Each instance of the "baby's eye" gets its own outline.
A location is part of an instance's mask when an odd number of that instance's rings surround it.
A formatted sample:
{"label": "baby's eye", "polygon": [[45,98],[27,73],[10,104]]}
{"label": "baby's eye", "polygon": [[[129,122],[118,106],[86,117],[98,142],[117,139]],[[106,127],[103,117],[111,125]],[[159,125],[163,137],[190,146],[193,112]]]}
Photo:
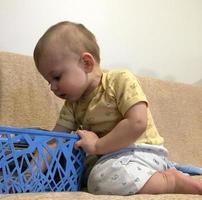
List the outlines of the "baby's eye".
{"label": "baby's eye", "polygon": [[59,81],[61,77],[62,76],[57,76],[53,77],[54,80]]}

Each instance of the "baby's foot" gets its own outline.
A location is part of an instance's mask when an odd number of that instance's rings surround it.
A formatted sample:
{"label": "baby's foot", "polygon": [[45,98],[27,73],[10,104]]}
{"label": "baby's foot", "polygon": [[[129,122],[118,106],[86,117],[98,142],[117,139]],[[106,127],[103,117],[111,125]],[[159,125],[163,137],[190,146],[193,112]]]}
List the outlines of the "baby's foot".
{"label": "baby's foot", "polygon": [[173,173],[175,178],[175,182],[174,193],[192,194],[202,194],[202,181],[200,180],[195,179],[189,176],[187,176],[182,173],[175,170],[172,170],[171,174],[172,173]]}

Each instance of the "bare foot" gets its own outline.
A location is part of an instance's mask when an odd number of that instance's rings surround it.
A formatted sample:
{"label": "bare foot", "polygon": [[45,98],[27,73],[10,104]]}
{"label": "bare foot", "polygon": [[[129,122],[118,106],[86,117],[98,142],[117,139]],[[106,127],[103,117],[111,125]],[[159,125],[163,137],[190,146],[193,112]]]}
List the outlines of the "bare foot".
{"label": "bare foot", "polygon": [[202,181],[195,179],[191,178],[193,177],[187,176],[185,175],[180,172],[176,171],[177,170],[172,170],[172,172],[171,171],[169,172],[168,170],[168,174],[169,173],[173,173],[175,178],[175,182],[174,193],[193,194],[202,194]]}
{"label": "bare foot", "polygon": [[146,183],[143,187],[138,193],[151,194],[160,194],[169,193],[188,194],[202,194],[202,181],[193,178],[189,176],[187,176],[180,172],[174,169],[170,169],[163,172],[156,172]]}

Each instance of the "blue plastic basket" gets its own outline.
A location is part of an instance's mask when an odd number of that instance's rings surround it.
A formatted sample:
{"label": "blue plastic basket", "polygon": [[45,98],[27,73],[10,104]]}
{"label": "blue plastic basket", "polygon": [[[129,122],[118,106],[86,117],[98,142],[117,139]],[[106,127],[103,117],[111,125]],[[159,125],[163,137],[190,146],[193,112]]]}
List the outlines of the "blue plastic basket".
{"label": "blue plastic basket", "polygon": [[[0,127],[0,193],[11,193],[34,192],[57,191],[77,191],[80,189],[80,185],[83,169],[83,164],[85,156],[84,152],[80,149],[75,151],[74,146],[75,142],[79,139],[79,135],[58,132],[54,132],[32,129],[28,129],[4,127]],[[54,140],[57,144],[55,148],[50,148],[49,143]],[[45,172],[42,172],[41,167],[42,160],[46,164],[46,168]],[[38,159],[35,155],[36,150],[38,153]],[[47,158],[50,155],[51,160]]]}

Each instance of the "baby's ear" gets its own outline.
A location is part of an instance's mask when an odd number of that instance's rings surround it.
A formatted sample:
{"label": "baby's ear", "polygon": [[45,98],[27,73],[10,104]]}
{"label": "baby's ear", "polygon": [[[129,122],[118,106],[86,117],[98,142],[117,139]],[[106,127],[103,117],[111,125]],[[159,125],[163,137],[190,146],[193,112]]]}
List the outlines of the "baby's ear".
{"label": "baby's ear", "polygon": [[84,68],[85,72],[89,73],[90,72],[93,70],[95,63],[95,59],[94,58],[90,53],[84,52],[82,55],[81,59],[84,66]]}

